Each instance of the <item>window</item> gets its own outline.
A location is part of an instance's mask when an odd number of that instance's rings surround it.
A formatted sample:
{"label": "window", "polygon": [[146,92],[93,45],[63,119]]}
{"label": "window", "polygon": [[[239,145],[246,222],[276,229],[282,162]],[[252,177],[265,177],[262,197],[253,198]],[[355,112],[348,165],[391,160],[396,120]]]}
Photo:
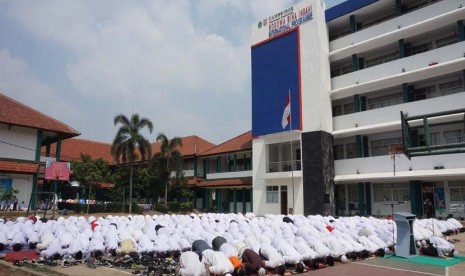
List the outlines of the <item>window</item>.
{"label": "window", "polygon": [[333,106],[332,111],[332,113],[333,117],[342,115],[342,106],[340,105],[336,105],[338,106]]}
{"label": "window", "polygon": [[378,156],[387,155],[388,153],[388,149],[390,148],[397,147],[401,147],[402,145],[402,138],[400,137],[395,137],[397,138],[392,138],[376,140],[372,140],[371,143],[371,156]]}
{"label": "window", "polygon": [[436,47],[438,48],[453,44],[458,42],[458,36],[455,34],[453,34],[446,37],[436,40]]}
{"label": "window", "polygon": [[398,92],[400,93],[396,93],[379,97],[368,99],[368,109],[375,109],[390,106],[399,104],[403,103],[402,93]]}
{"label": "window", "polygon": [[357,203],[358,201],[358,186],[356,185],[348,185],[348,202],[351,203]]}
{"label": "window", "polygon": [[334,145],[334,160],[339,160],[344,159],[344,145]]}
{"label": "window", "polygon": [[355,143],[348,143],[350,144],[346,144],[346,158],[348,159],[352,158],[356,158],[356,147]]}
{"label": "window", "polygon": [[12,179],[10,178],[0,178],[0,195],[1,195],[6,192],[10,190],[12,185]]}
{"label": "window", "polygon": [[352,103],[347,103],[349,104],[344,104],[344,114],[349,114],[354,113],[354,104]]}
{"label": "window", "polygon": [[392,201],[392,199],[391,184],[375,184],[373,185],[374,201],[377,202],[388,201]]}
{"label": "window", "polygon": [[450,200],[451,202],[454,201],[454,202],[459,201],[465,201],[465,181],[450,181],[448,185],[449,187]]}
{"label": "window", "polygon": [[[440,138],[439,133],[430,133],[430,146],[433,145],[439,145],[440,143]],[[425,134],[419,134],[418,137],[419,146],[426,146]]]}
{"label": "window", "polygon": [[463,132],[460,130],[454,130],[452,131],[446,131],[444,132],[445,144],[452,144],[459,143],[465,141],[465,136],[463,136]]}
{"label": "window", "polygon": [[420,100],[422,100],[437,97],[440,95],[436,92],[436,86],[434,85],[430,86],[421,88],[418,88],[414,90],[414,95],[415,101]]}
{"label": "window", "polygon": [[439,145],[440,143],[440,137],[439,133],[431,133],[430,136],[431,136],[430,139],[431,145]]}
{"label": "window", "polygon": [[398,59],[399,57],[399,53],[397,52],[393,52],[395,53],[390,53],[382,56],[370,59],[369,60],[367,59],[365,64],[367,68],[392,61]]}
{"label": "window", "polygon": [[183,163],[183,170],[193,170],[194,168],[194,160],[184,160]]}
{"label": "window", "polygon": [[335,77],[349,73],[353,71],[352,64],[350,63],[345,65],[344,65],[335,69],[331,70],[331,78]]}
{"label": "window", "polygon": [[373,184],[374,202],[395,201],[409,201],[409,188],[408,184],[404,183],[397,183],[393,184],[386,183],[382,184]]}
{"label": "window", "polygon": [[266,189],[266,202],[269,203],[278,203],[278,196],[279,186],[267,186]]}
{"label": "window", "polygon": [[413,55],[425,52],[431,50],[433,46],[432,47],[432,42],[428,42],[420,45],[414,46],[411,47],[411,55]]}
{"label": "window", "polygon": [[460,79],[457,80],[440,84],[439,85],[439,89],[441,93],[442,97],[443,96],[449,95],[461,92],[465,91],[464,90],[463,83],[464,82]]}
{"label": "window", "polygon": [[397,184],[393,184],[392,190],[393,196],[393,200],[396,201],[409,201],[409,188],[408,184],[404,184],[398,183]]}

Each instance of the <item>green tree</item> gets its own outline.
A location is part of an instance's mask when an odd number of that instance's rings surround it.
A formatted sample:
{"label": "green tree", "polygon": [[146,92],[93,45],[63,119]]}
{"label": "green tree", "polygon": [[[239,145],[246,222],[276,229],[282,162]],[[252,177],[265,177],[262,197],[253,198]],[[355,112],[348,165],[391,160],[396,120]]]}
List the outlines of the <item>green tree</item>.
{"label": "green tree", "polygon": [[[92,159],[90,155],[80,154],[80,161],[71,161],[71,166],[73,173],[75,179],[81,183],[84,187],[88,188],[88,201],[93,197],[92,189],[97,187],[99,182],[107,182],[110,178],[110,174],[109,167],[107,162],[101,158],[96,159]],[[87,213],[89,210],[89,203],[87,207]]]}
{"label": "green tree", "polygon": [[181,151],[180,153],[179,148],[183,146],[182,139],[178,137],[174,137],[173,139],[169,140],[165,134],[159,133],[157,137],[156,141],[160,143],[160,151],[154,155],[152,160],[155,167],[156,178],[158,179],[160,183],[164,183],[165,187],[164,202],[167,207],[168,191],[168,187],[171,176],[171,172],[175,171],[176,177],[180,176],[182,172],[182,165],[183,161]]}
{"label": "green tree", "polygon": [[170,192],[177,198],[179,203],[191,202],[193,197],[193,192],[191,188],[188,183],[188,179],[186,178],[181,174],[180,176],[172,180],[172,184],[170,188]]}
{"label": "green tree", "polygon": [[153,125],[150,119],[144,117],[142,118],[136,113],[131,116],[130,120],[123,114],[116,115],[114,118],[114,126],[121,124],[113,141],[111,149],[111,152],[116,162],[121,163],[129,163],[130,167],[129,201],[129,213],[132,213],[132,199],[133,177],[133,163],[138,160],[145,160],[151,157],[151,146],[149,142],[140,132],[145,128],[147,128],[151,134],[153,130]]}
{"label": "green tree", "polygon": [[3,193],[0,195],[0,199],[1,201],[5,201],[16,200],[17,198],[17,196],[16,196],[19,192],[19,190],[16,190],[12,188],[7,191]]}

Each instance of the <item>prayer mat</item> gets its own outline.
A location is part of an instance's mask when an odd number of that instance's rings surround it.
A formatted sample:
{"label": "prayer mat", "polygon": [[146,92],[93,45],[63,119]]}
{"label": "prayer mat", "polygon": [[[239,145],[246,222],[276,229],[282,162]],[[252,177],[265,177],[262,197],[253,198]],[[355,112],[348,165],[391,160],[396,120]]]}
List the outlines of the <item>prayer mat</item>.
{"label": "prayer mat", "polygon": [[14,251],[6,252],[5,255],[5,261],[9,262],[13,262],[17,260],[21,261],[26,258],[26,259],[30,260],[34,259],[38,259],[39,257],[35,250],[24,250],[20,251]]}
{"label": "prayer mat", "polygon": [[415,263],[432,265],[436,266],[447,267],[455,265],[464,261],[465,261],[465,256],[460,256],[452,258],[443,258],[426,256],[420,255],[407,258],[400,257],[392,255],[386,255],[384,258],[392,260],[408,262]]}

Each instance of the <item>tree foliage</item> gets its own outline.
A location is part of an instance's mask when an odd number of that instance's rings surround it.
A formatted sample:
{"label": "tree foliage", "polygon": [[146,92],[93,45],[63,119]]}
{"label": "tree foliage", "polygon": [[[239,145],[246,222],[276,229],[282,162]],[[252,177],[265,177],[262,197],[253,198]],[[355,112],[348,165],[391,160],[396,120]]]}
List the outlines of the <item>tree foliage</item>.
{"label": "tree foliage", "polygon": [[71,161],[71,166],[73,173],[73,178],[78,181],[84,186],[89,188],[97,186],[99,182],[110,182],[110,173],[108,165],[108,162],[107,162],[101,158],[96,159],[92,159],[90,155],[81,154],[80,161]]}
{"label": "tree foliage", "polygon": [[140,159],[145,160],[151,157],[151,147],[150,142],[140,133],[144,128],[148,128],[150,134],[153,130],[153,124],[147,117],[140,118],[139,114],[136,113],[131,116],[130,120],[123,114],[116,115],[114,118],[114,125],[121,125],[118,130],[112,143],[111,152],[115,160],[119,163],[130,163]]}
{"label": "tree foliage", "polygon": [[165,205],[167,204],[168,192],[168,187],[169,181],[171,177],[171,173],[174,172],[176,178],[179,178],[182,173],[183,161],[182,155],[179,149],[183,146],[182,139],[178,137],[169,140],[165,134],[159,133],[156,140],[160,143],[160,151],[153,156],[152,161],[152,167],[154,170],[156,181],[158,184],[165,185],[165,193],[164,197],[165,201]]}
{"label": "tree foliage", "polygon": [[136,113],[131,116],[130,120],[123,114],[116,115],[114,118],[114,125],[121,125],[118,130],[112,144],[111,151],[114,158],[118,163],[129,163],[130,167],[129,181],[129,213],[132,213],[132,202],[133,194],[132,196],[133,186],[133,162],[139,160],[137,159],[144,160],[149,159],[151,155],[151,143],[140,133],[143,129],[147,128],[151,134],[153,130],[153,125],[150,119],[144,117],[142,118]]}

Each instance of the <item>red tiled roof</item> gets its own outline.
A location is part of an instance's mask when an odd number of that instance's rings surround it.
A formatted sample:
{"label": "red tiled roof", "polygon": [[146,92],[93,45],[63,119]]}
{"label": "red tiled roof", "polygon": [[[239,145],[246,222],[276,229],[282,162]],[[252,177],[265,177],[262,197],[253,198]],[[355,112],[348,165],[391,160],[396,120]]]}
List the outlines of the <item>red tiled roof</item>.
{"label": "red tiled roof", "polygon": [[80,133],[67,125],[30,107],[23,104],[0,93],[0,123],[25,127],[45,130],[57,133],[67,134],[67,136],[72,137],[80,135]]}
{"label": "red tiled roof", "polygon": [[234,178],[228,179],[208,180],[204,180],[199,183],[196,187],[219,187],[240,186],[252,186],[252,180],[251,176],[246,178]]}
{"label": "red tiled roof", "polygon": [[242,151],[247,150],[251,150],[252,148],[252,133],[253,132],[249,131],[247,132],[242,134],[225,142],[206,151],[201,154],[203,156],[219,154]]}
{"label": "red tiled roof", "polygon": [[37,172],[38,164],[36,163],[23,162],[19,161],[7,160],[0,160],[0,172],[15,173],[34,174]]}
{"label": "red tiled roof", "polygon": [[[87,140],[81,139],[73,138],[71,139],[63,140],[61,144],[61,161],[79,161],[81,153],[90,155],[92,159],[102,158],[106,161],[110,163],[115,163],[113,156],[111,154],[111,144],[94,141]],[[56,148],[56,143],[51,145],[50,150],[50,156],[55,158]],[[46,149],[45,146],[41,148],[42,156],[45,156]]]}
{"label": "red tiled roof", "polygon": [[[181,153],[184,157],[188,156],[192,156],[195,154],[199,155],[200,154],[210,149],[216,145],[195,135],[190,135],[192,136],[181,137],[183,144],[182,148],[180,150]],[[161,143],[157,142],[156,143],[152,143],[152,154],[157,154],[160,150],[160,144]]]}

